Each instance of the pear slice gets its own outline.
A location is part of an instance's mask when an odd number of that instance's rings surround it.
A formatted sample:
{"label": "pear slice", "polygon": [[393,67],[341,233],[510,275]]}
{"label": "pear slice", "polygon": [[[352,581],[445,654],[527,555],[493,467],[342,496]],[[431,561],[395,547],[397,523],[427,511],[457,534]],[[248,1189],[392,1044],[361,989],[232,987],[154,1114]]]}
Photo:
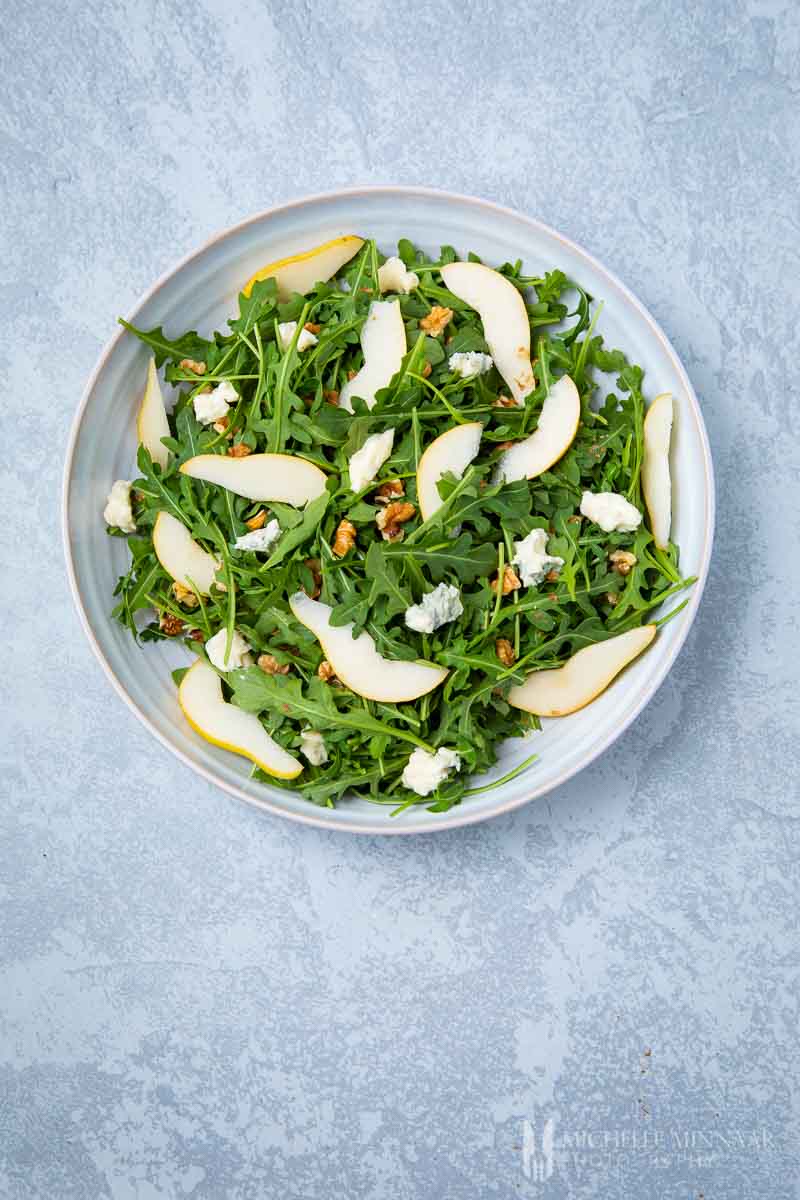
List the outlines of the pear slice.
{"label": "pear slice", "polygon": [[192,591],[207,595],[215,581],[216,573],[221,564],[195,541],[181,522],[163,510],[157,515],[152,534],[153,546],[160,563],[173,579]]}
{"label": "pear slice", "polygon": [[376,391],[388,386],[394,376],[400,369],[403,357],[406,352],[406,335],[399,303],[395,301],[373,301],[361,331],[360,339],[365,362],[355,377],[344,385],[339,396],[339,407],[352,412],[351,396],[363,398],[370,409],[374,406]]}
{"label": "pear slice", "polygon": [[352,637],[352,624],[336,627],[330,624],[331,609],[328,605],[310,598],[304,592],[297,592],[290,598],[289,603],[294,616],[316,636],[334,672],[345,686],[364,698],[389,703],[412,701],[428,693],[441,684],[448,674],[446,669],[418,662],[388,660],[379,654],[371,637],[365,630],[356,639]]}
{"label": "pear slice", "polygon": [[530,327],[528,313],[521,295],[514,285],[497,271],[478,263],[466,262],[455,262],[443,266],[440,272],[447,288],[479,313],[483,325],[484,335],[494,362],[516,401],[520,404],[534,388],[535,381],[530,358]]}
{"label": "pear slice", "polygon": [[249,296],[255,282],[274,276],[277,282],[278,300],[284,304],[294,293],[305,294],[319,282],[326,282],[357,253],[363,244],[363,239],[354,235],[346,235],[332,240],[299,254],[275,261],[257,271],[248,281],[243,289],[244,296]]}
{"label": "pear slice", "polygon": [[183,678],[178,690],[179,704],[188,722],[206,741],[250,759],[264,772],[282,779],[294,779],[303,769],[302,764],[272,739],[254,714],[245,712],[224,700],[220,678],[214,669],[202,659],[198,659],[189,669]]}
{"label": "pear slice", "polygon": [[599,695],[626,666],[649,646],[656,634],[656,625],[649,624],[579,650],[560,668],[531,673],[523,684],[511,687],[508,697],[509,704],[542,717],[560,717],[583,708]]}
{"label": "pear slice", "polygon": [[532,479],[544,472],[564,455],[574,440],[580,419],[580,395],[571,377],[564,375],[553,383],[542,407],[536,430],[527,438],[507,450],[498,462],[494,476],[495,483],[502,480],[508,483],[527,478]]}
{"label": "pear slice", "polygon": [[159,464],[162,470],[166,468],[170,453],[160,439],[170,436],[170,430],[156,369],[155,359],[151,358],[148,364],[146,387],[139,408],[137,418],[137,435],[139,443],[146,448],[154,462]]}
{"label": "pear slice", "polygon": [[426,449],[419,460],[416,477],[419,506],[423,520],[429,519],[443,502],[436,485],[444,473],[451,472],[460,479],[469,464],[477,455],[484,426],[479,422],[471,422],[456,426],[437,437]]}
{"label": "pear slice", "polygon": [[207,454],[195,456],[182,464],[179,470],[190,477],[221,486],[234,493],[254,501],[282,502],[299,507],[321,495],[325,490],[326,476],[318,467],[304,459],[284,454],[259,453],[243,458],[233,458],[223,455]]}
{"label": "pear slice", "polygon": [[646,414],[643,427],[644,454],[642,468],[642,485],[654,540],[657,547],[664,549],[668,548],[672,516],[672,494],[669,455],[674,411],[672,394],[663,393],[655,397]]}

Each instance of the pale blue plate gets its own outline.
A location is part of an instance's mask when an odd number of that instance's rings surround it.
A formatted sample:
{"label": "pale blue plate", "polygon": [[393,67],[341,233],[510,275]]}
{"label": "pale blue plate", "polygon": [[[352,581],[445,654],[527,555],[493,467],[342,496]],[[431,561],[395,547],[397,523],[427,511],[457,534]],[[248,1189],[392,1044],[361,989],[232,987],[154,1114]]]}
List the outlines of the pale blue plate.
{"label": "pale blue plate", "polygon": [[696,396],[676,353],[649,313],[612,273],[572,242],[533,219],[486,201],[422,188],[375,187],[311,197],[264,212],[214,238],[163,276],[128,316],[145,329],[162,324],[169,333],[194,327],[205,334],[224,326],[244,282],[260,266],[345,233],[373,236],[388,254],[403,235],[435,254],[442,243],[453,244],[459,252],[476,251],[489,265],[522,258],[530,275],[559,267],[605,303],[598,330],[646,368],[647,397],[671,390],[677,401],[672,453],[674,492],[673,539],[680,544],[683,574],[699,576],[686,608],[660,631],[655,644],[586,709],[565,718],[545,722],[542,733],[506,744],[493,779],[536,750],[540,760],[519,778],[493,791],[469,798],[447,814],[432,815],[420,806],[393,820],[386,809],[358,800],[345,801],[335,810],[319,809],[296,794],[251,780],[248,761],[207,744],[187,726],[180,712],[170,671],[188,660],[184,647],[160,643],[139,647],[109,616],[116,579],[127,567],[128,555],[122,540],[107,538],[101,514],[112,481],[135,476],[135,416],[145,377],[147,351],[134,337],[120,331],[105,348],[78,408],[67,451],[64,480],[63,533],[70,585],[87,637],[117,692],[152,733],[189,767],[232,794],[273,813],[331,829],[372,834],[430,832],[483,820],[546,794],[606,751],[649,701],[674,662],[696,614],[708,570],[714,523],[713,472],[707,437]]}

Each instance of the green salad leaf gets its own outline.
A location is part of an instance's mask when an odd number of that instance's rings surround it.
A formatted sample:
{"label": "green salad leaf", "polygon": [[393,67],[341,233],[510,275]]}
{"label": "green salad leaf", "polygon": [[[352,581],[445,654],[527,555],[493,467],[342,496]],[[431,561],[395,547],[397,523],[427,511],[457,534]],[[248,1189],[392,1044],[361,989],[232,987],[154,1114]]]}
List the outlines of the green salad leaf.
{"label": "green salad leaf", "polygon": [[[360,338],[372,302],[381,299],[377,271],[384,258],[370,239],[334,279],[281,303],[274,279],[257,281],[223,331],[207,336],[122,325],[148,347],[176,391],[165,444],[171,455],[163,471],[141,446],[132,496],[137,532],[128,538],[132,562],[117,584],[113,614],[140,642],[181,638],[195,655],[222,629],[230,646],[237,630],[251,648],[250,665],[223,673],[224,696],[259,719],[269,734],[305,765],[298,780],[269,782],[297,790],[315,805],[332,806],[355,794],[397,813],[420,803],[439,813],[493,784],[470,787],[470,777],[494,766],[501,742],[539,728],[539,720],[508,703],[509,689],[535,671],[555,668],[574,652],[661,616],[659,609],[694,581],[680,576],[678,547],[656,548],[646,518],[633,533],[607,532],[580,514],[583,491],[616,492],[642,511],[644,372],[595,330],[600,306],[558,268],[540,277],[524,275],[521,261],[498,268],[522,296],[529,317],[535,387],[520,406],[511,405],[498,369],[464,379],[449,367],[453,353],[489,353],[479,314],[445,287],[440,269],[460,256],[447,245],[433,258],[403,238],[397,253],[420,284],[397,296],[408,349],[398,372],[370,407],[356,396],[351,413],[337,403],[342,389],[364,364]],[[315,636],[293,616],[288,599],[299,590],[329,606],[331,626],[367,634],[388,662],[428,661],[448,671],[442,685],[415,701],[387,704],[363,698],[336,679]],[[182,474],[180,466],[196,455],[247,457],[253,452],[298,455],[324,470],[327,489],[303,508],[258,502]],[[580,393],[581,417],[575,440],[562,458],[534,480],[501,482],[495,468],[504,449],[534,432],[552,382],[566,372]],[[423,522],[417,500],[416,467],[433,439],[457,424],[476,421],[484,426],[478,455],[459,477],[447,473],[439,480],[440,508]],[[156,555],[151,532],[160,512],[171,514],[220,565],[209,595],[176,586]],[[403,778],[412,751],[454,750],[461,762],[430,795],[419,795]],[[517,544],[537,529],[545,531],[548,553],[564,563],[525,587],[514,564]],[[391,453],[360,492],[350,489],[349,461],[372,435],[394,430]],[[441,587],[458,597],[458,612],[441,623],[411,627],[405,613]],[[225,419],[202,423],[194,408],[198,396],[227,383]],[[307,731],[323,734],[326,758],[314,765],[302,756]],[[276,520],[263,549],[237,542]],[[451,312],[438,332],[426,318],[442,306]]]}

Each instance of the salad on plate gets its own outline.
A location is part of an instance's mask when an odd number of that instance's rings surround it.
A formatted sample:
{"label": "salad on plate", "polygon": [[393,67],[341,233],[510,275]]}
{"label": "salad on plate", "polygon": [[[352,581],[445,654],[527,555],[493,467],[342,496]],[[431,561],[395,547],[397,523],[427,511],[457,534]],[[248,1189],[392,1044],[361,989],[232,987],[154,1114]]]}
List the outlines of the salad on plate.
{"label": "salad on plate", "polygon": [[[473,781],[496,764],[499,746],[590,704],[648,646],[683,603],[663,614],[663,604],[694,582],[680,574],[678,548],[670,540],[672,496],[669,455],[676,401],[666,393],[645,404],[642,370],[595,330],[601,305],[558,269],[530,277],[519,260],[495,268],[446,246],[432,259],[404,238],[387,258],[372,240],[347,235],[263,268],[245,284],[227,329],[207,338],[192,330],[176,336],[123,323],[151,352],[137,419],[138,479],[114,481],[103,515],[110,535],[127,538],[131,564],[116,586],[114,615],[141,644],[168,639],[186,646],[186,664],[174,672],[180,708],[200,737],[249,759],[256,776],[330,808],[351,793],[397,812],[420,803],[439,813],[532,767],[534,752],[499,781]],[[167,406],[159,370],[174,396]]]}

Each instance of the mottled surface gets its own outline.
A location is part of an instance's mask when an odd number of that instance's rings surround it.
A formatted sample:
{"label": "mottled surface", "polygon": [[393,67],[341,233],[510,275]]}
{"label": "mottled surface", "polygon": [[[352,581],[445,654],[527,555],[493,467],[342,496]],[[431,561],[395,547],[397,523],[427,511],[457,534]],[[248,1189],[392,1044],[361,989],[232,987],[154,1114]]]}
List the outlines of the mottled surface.
{"label": "mottled surface", "polygon": [[[578,4],[515,14],[510,5],[331,3],[28,3],[2,24],[3,338],[7,384],[2,456],[3,670],[0,1035],[0,1195],[27,1200],[295,1197],[376,1198],[514,1196],[780,1198],[798,1195],[798,710],[797,366],[800,19],[790,3]],[[707,598],[687,646],[656,700],[612,752],[547,800],[483,827],[421,839],[350,840],[262,817],[203,784],[151,739],[115,697],[85,643],[67,595],[57,529],[62,452],[77,397],[114,320],[171,262],[219,228],[280,199],[354,182],[432,183],[492,197],[539,216],[585,244],[629,282],[660,319],[689,367],[705,411],[719,476],[719,533]]]}

